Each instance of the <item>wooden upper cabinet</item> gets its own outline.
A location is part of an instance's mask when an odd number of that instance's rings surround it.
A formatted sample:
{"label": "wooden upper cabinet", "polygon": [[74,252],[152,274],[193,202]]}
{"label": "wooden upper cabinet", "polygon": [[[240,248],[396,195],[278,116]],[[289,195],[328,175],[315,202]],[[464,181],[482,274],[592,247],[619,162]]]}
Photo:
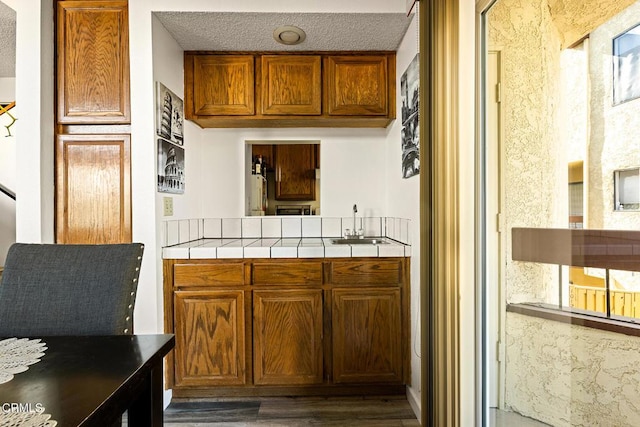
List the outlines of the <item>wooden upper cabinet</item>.
{"label": "wooden upper cabinet", "polygon": [[105,244],[131,242],[132,236],[131,219],[130,140],[130,135],[58,135],[56,150],[56,243],[79,244]]}
{"label": "wooden upper cabinet", "polygon": [[58,1],[57,7],[57,121],[61,124],[125,124],[130,122],[129,51],[128,10],[127,1],[112,0],[102,1],[86,1]]}
{"label": "wooden upper cabinet", "polygon": [[322,114],[321,105],[321,57],[316,55],[312,56],[302,55],[262,55],[261,60],[261,72],[262,114],[269,115],[318,115]]}
{"label": "wooden upper cabinet", "polygon": [[395,76],[395,52],[307,52],[303,53],[255,52],[249,53],[185,52],[185,117],[204,128],[289,127],[387,127],[395,117]]}
{"label": "wooden upper cabinet", "polygon": [[186,109],[185,114],[188,119],[199,115],[210,116],[222,116],[253,115],[255,111],[255,84],[254,55],[202,55],[185,53],[185,87]]}
{"label": "wooden upper cabinet", "polygon": [[326,77],[327,111],[329,115],[364,116],[368,115],[383,116],[388,114],[390,101],[388,79],[388,57],[384,55],[351,55],[347,56],[327,56],[325,69]]}
{"label": "wooden upper cabinet", "polygon": [[275,184],[275,200],[289,200],[304,201],[315,200],[315,146],[310,144],[278,144],[274,146],[276,183]]}

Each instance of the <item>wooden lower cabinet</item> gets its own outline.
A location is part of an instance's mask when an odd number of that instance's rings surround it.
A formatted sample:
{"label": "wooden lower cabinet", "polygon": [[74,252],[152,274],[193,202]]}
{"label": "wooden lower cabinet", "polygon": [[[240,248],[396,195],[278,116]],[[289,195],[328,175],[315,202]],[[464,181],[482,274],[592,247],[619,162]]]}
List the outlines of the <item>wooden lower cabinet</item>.
{"label": "wooden lower cabinet", "polygon": [[402,371],[401,318],[400,288],[374,288],[372,289],[333,289],[332,294],[333,305],[332,314],[333,348],[333,382],[338,383],[389,382],[402,382]]}
{"label": "wooden lower cabinet", "polygon": [[409,258],[320,258],[308,259],[164,260],[166,332],[176,334],[176,346],[168,361],[167,384],[177,397],[301,395],[362,394],[403,394],[410,377],[409,330]]}
{"label": "wooden lower cabinet", "polygon": [[295,384],[321,384],[323,379],[322,334],[323,321],[322,294],[321,289],[299,290],[286,290],[257,290],[253,292],[254,330],[254,384],[290,385]]}
{"label": "wooden lower cabinet", "polygon": [[175,386],[234,385],[242,385],[246,383],[245,334],[245,290],[199,290],[197,291],[176,291],[174,303],[176,344],[175,349]]}

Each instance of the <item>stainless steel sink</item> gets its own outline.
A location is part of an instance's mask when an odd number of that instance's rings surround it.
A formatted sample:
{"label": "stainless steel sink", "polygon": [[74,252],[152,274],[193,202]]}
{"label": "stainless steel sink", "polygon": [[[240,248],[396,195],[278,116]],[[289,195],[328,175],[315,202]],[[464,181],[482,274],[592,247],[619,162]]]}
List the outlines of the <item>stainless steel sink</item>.
{"label": "stainless steel sink", "polygon": [[389,243],[380,238],[337,238],[331,240],[335,244],[340,244],[361,245],[368,245],[385,244]]}

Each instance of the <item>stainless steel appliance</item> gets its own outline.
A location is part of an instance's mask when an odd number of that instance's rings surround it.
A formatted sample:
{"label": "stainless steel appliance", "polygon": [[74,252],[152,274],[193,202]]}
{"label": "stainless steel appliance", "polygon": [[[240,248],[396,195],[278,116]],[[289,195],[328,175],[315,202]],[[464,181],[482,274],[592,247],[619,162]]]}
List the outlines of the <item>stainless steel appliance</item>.
{"label": "stainless steel appliance", "polygon": [[276,215],[311,215],[311,205],[276,205]]}

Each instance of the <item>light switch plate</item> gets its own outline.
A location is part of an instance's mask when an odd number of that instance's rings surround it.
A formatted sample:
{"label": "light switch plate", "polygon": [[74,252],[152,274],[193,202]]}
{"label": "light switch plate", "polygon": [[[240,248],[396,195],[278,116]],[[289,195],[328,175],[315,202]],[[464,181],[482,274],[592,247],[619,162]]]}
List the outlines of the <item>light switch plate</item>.
{"label": "light switch plate", "polygon": [[166,216],[173,216],[173,198],[171,197],[163,197],[163,215]]}

